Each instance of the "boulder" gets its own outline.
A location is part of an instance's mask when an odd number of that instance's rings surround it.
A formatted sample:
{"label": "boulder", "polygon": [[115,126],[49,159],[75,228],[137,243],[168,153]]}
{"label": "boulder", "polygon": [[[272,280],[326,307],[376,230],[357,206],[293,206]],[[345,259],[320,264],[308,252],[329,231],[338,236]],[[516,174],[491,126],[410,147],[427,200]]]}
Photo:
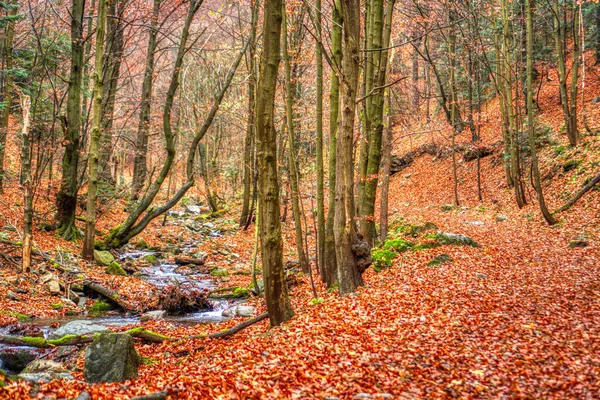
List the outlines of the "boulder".
{"label": "boulder", "polygon": [[498,222],[504,222],[508,220],[508,216],[502,214],[498,214],[495,219],[497,223]]}
{"label": "boulder", "polygon": [[583,248],[589,246],[589,244],[586,240],[578,239],[577,239],[572,241],[568,244],[569,249],[570,248]]}
{"label": "boulder", "polygon": [[55,280],[52,280],[47,283],[47,287],[48,291],[52,294],[60,294],[61,292],[60,286],[59,282]]}
{"label": "boulder", "polygon": [[41,284],[45,284],[50,281],[54,279],[54,274],[50,273],[48,273],[39,278],[39,283]]}
{"label": "boulder", "polygon": [[427,263],[427,266],[438,266],[447,263],[453,262],[454,260],[447,254],[441,254],[435,257]]}
{"label": "boulder", "polygon": [[62,379],[73,380],[74,378],[70,373],[66,372],[53,373],[51,372],[42,372],[38,373],[22,373],[18,375],[18,378],[29,382],[36,383],[47,383],[53,380],[58,379]]}
{"label": "boulder", "polygon": [[144,322],[152,320],[158,320],[162,319],[167,315],[166,311],[162,310],[157,310],[153,311],[150,311],[145,313],[141,315],[140,320],[141,318],[141,322]]}
{"label": "boulder", "polygon": [[30,363],[23,369],[23,373],[58,373],[67,372],[67,371],[62,364],[51,360],[37,359]]}
{"label": "boulder", "polygon": [[201,209],[199,206],[195,205],[187,205],[189,206],[185,206],[186,211],[191,214],[199,214],[201,213]]}
{"label": "boulder", "polygon": [[229,273],[226,269],[218,267],[213,269],[210,272],[211,276],[216,277],[225,277],[229,275]]}
{"label": "boulder", "polygon": [[91,321],[87,320],[75,320],[77,321],[72,321],[61,327],[60,327],[55,331],[50,334],[50,339],[58,339],[66,335],[83,335],[92,333],[96,333],[108,331],[108,329],[104,326],[95,324]]}
{"label": "boulder", "polygon": [[120,276],[127,276],[126,272],[117,261],[113,261],[105,270],[105,273],[108,274]]}
{"label": "boulder", "polygon": [[115,259],[113,255],[108,251],[94,250],[94,260],[98,265],[103,266],[110,266],[113,261],[115,261]]}
{"label": "boulder", "polygon": [[254,317],[254,307],[245,305],[237,305],[226,309],[222,312],[222,316],[230,318],[241,317]]}
{"label": "boulder", "polygon": [[133,339],[129,334],[123,333],[103,333],[96,338],[88,347],[85,352],[84,375],[86,381],[90,383],[105,382],[118,382],[137,378],[140,359],[135,349]]}
{"label": "boulder", "polygon": [[2,362],[3,368],[14,372],[20,372],[30,363],[36,359],[36,355],[34,354],[35,350],[29,349],[15,349],[5,348],[0,351],[0,359]]}
{"label": "boulder", "polygon": [[481,247],[480,244],[470,237],[466,235],[438,231],[435,235],[435,239],[440,243],[446,245],[461,245],[475,247]]}

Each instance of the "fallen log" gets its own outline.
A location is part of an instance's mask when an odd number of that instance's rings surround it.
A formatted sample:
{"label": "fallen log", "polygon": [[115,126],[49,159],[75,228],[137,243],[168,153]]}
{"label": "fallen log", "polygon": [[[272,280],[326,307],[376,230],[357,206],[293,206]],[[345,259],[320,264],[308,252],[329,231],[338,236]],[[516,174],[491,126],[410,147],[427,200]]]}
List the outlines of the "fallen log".
{"label": "fallen log", "polygon": [[174,262],[178,265],[188,265],[190,264],[195,265],[202,266],[206,263],[204,258],[200,259],[196,258],[180,257],[175,257]]}
{"label": "fallen log", "polygon": [[564,205],[557,210],[556,213],[565,211],[572,207],[581,197],[599,183],[600,183],[600,173],[592,179],[581,189]]}
{"label": "fallen log", "polygon": [[[171,342],[189,339],[221,339],[231,336],[248,327],[269,317],[267,312],[225,330],[205,335],[200,335],[184,337],[179,338],[166,336],[140,327],[131,329],[124,332],[129,334],[133,337],[149,342],[156,343],[161,343],[167,341]],[[42,337],[35,337],[4,335],[0,335],[0,343],[3,343],[18,346],[29,346],[39,348],[47,348],[59,346],[70,346],[91,343],[100,333],[89,335],[67,335],[57,339],[45,339]]]}
{"label": "fallen log", "polygon": [[169,393],[165,390],[148,394],[131,397],[130,400],[163,400],[167,398],[168,394]]}
{"label": "fallen log", "polygon": [[126,301],[116,292],[96,282],[87,280],[83,282],[84,286],[97,293],[102,295],[108,299],[113,302],[125,311],[135,311],[138,309]]}

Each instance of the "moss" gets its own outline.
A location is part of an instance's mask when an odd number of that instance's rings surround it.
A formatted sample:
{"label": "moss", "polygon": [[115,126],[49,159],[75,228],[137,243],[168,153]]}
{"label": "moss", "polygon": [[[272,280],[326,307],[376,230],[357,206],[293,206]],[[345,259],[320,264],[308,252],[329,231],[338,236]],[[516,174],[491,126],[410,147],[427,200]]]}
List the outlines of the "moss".
{"label": "moss", "polygon": [[404,239],[396,238],[398,239],[394,239],[386,241],[383,247],[385,249],[383,250],[393,251],[399,253],[401,253],[407,251],[411,249],[415,246],[415,244],[411,242],[403,240]]}
{"label": "moss", "polygon": [[107,250],[108,247],[107,247],[106,243],[103,242],[99,240],[95,240],[94,243],[94,249],[98,250],[103,251]]}
{"label": "moss", "polygon": [[139,358],[141,359],[142,364],[150,366],[158,365],[159,361],[157,358],[151,357],[147,357],[143,356]]}
{"label": "moss", "polygon": [[65,307],[64,306],[62,303],[54,303],[49,305],[51,306],[51,307],[56,310],[59,310]]}
{"label": "moss", "polygon": [[133,336],[139,336],[137,337],[144,335],[153,336],[162,339],[167,340],[171,339],[170,337],[145,329],[141,327],[137,327],[126,331],[125,333],[129,334]]}
{"label": "moss", "polygon": [[233,291],[233,295],[236,297],[248,297],[250,293],[249,289],[242,287],[235,287]]}
{"label": "moss", "polygon": [[99,313],[108,311],[112,309],[114,307],[108,303],[102,300],[97,300],[89,309],[89,311],[93,313]]}
{"label": "moss", "polygon": [[127,274],[125,271],[117,261],[113,261],[105,270],[105,273],[113,275],[123,276],[127,276]]}
{"label": "moss", "polygon": [[229,276],[229,272],[226,269],[222,268],[213,268],[210,272],[211,276],[216,277],[224,277]]}
{"label": "moss", "polygon": [[46,345],[46,341],[44,338],[38,337],[23,337],[22,339],[24,343],[30,346],[37,347],[43,347]]}
{"label": "moss", "polygon": [[149,246],[148,246],[147,242],[143,239],[139,239],[139,240],[135,246],[135,248],[139,250],[143,250],[148,249]]}
{"label": "moss", "polygon": [[62,337],[57,339],[48,340],[45,342],[49,345],[58,346],[67,344],[75,340],[80,337],[85,340],[86,336],[84,335],[80,335],[82,336],[70,334],[72,335],[66,335]]}
{"label": "moss", "polygon": [[318,305],[324,303],[324,299],[319,297],[318,297],[310,300],[309,305],[313,306]]}
{"label": "moss", "polygon": [[439,246],[439,244],[438,243],[426,242],[425,243],[421,243],[416,245],[412,248],[413,252],[415,252],[423,250],[435,248]]}
{"label": "moss", "polygon": [[335,282],[331,284],[327,289],[328,292],[331,293],[336,291],[339,290],[339,282]]}
{"label": "moss", "polygon": [[146,262],[153,263],[157,262],[156,261],[156,256],[153,254],[148,254],[143,257],[143,258]]}
{"label": "moss", "polygon": [[427,266],[436,266],[455,261],[447,254],[441,254],[430,260],[427,264]]}
{"label": "moss", "polygon": [[374,271],[379,272],[389,267],[393,264],[393,259],[397,256],[396,252],[384,249],[372,250],[371,254],[374,270]]}
{"label": "moss", "polygon": [[7,311],[3,311],[2,314],[9,315],[15,317],[16,317],[19,322],[28,322],[32,320],[32,317],[28,315],[14,312]]}

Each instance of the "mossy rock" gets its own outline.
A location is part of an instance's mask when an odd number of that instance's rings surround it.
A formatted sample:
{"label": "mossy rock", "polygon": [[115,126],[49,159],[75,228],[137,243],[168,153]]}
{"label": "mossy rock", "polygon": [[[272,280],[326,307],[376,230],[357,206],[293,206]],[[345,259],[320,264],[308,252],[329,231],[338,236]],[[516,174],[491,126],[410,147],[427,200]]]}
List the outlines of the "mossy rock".
{"label": "mossy rock", "polygon": [[112,310],[113,306],[109,303],[105,301],[101,300],[98,300],[87,310],[91,313],[100,313]]}
{"label": "mossy rock", "polygon": [[113,261],[105,270],[105,273],[113,275],[123,276],[127,276],[126,272],[117,261]]}
{"label": "mossy rock", "polygon": [[438,226],[433,223],[429,221],[422,225],[409,225],[406,233],[409,235],[413,237],[417,237],[424,233],[428,231],[435,230],[439,230]]}
{"label": "mossy rock", "polygon": [[210,272],[211,276],[216,277],[225,277],[229,276],[229,272],[226,269],[217,267],[217,268],[212,269]]}
{"label": "mossy rock", "polygon": [[454,260],[449,255],[444,253],[439,255],[435,257],[427,263],[427,266],[438,266],[447,263],[453,262]]}
{"label": "mossy rock", "polygon": [[52,303],[54,304],[50,304],[51,308],[56,309],[54,310],[59,310],[65,307],[64,306],[64,305],[60,303]]}
{"label": "mossy rock", "polygon": [[373,266],[375,272],[379,272],[383,270],[392,266],[394,258],[398,255],[396,252],[384,249],[372,250],[371,255]]}
{"label": "mossy rock", "polygon": [[153,254],[148,254],[143,257],[143,258],[145,261],[150,263],[153,264],[156,262],[156,256]]}
{"label": "mossy rock", "polygon": [[444,212],[450,212],[457,208],[456,207],[454,204],[445,204],[441,206],[441,211]]}
{"label": "mossy rock", "polygon": [[415,246],[415,244],[411,242],[403,240],[404,239],[396,238],[398,239],[394,239],[386,241],[383,247],[385,251],[386,250],[395,252],[400,253],[407,251],[411,249]]}
{"label": "mossy rock", "polygon": [[564,172],[568,172],[573,170],[577,168],[581,163],[581,161],[577,160],[568,160],[563,166],[563,170]]}
{"label": "mossy rock", "polygon": [[97,250],[102,251],[106,251],[108,247],[107,246],[104,242],[99,240],[95,240],[94,243],[94,249]]}
{"label": "mossy rock", "polygon": [[114,256],[108,251],[100,250],[94,250],[94,259],[97,264],[101,266],[110,266],[115,260]]}
{"label": "mossy rock", "polygon": [[569,248],[581,248],[588,247],[589,245],[589,244],[586,240],[580,239],[575,239],[577,240],[572,240],[568,245]]}
{"label": "mossy rock", "polygon": [[438,232],[431,237],[439,243],[445,245],[455,245],[477,247],[475,248],[481,247],[480,244],[470,237],[466,235],[443,232]]}
{"label": "mossy rock", "polygon": [[236,297],[242,298],[245,297],[249,297],[250,293],[250,291],[248,288],[240,287],[236,287],[233,291],[233,295]]}
{"label": "mossy rock", "polygon": [[135,244],[135,249],[140,250],[144,250],[148,249],[149,246],[148,245],[144,239],[139,239],[136,245]]}
{"label": "mossy rock", "polygon": [[412,248],[412,251],[415,252],[423,250],[431,249],[435,248],[439,246],[439,243],[433,242],[427,242],[423,243],[420,243],[416,245]]}

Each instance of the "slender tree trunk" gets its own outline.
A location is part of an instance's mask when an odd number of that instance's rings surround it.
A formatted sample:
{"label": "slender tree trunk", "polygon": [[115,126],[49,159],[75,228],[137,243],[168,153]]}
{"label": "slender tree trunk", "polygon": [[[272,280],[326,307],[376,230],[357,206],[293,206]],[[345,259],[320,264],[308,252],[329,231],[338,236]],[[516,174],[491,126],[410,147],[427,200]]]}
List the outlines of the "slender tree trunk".
{"label": "slender tree trunk", "polygon": [[353,248],[359,242],[354,218],[355,214],[354,195],[354,167],[353,162],[355,110],[359,75],[360,13],[360,0],[342,0],[343,30],[343,51],[341,93],[341,111],[337,143],[336,184],[336,199],[334,225],[334,231],[336,246],[336,255],[339,289],[341,294],[347,294],[355,291],[358,287],[363,285],[361,266]]}
{"label": "slender tree trunk", "polygon": [[391,98],[390,91],[393,90],[389,87],[387,95],[387,112],[386,125],[383,137],[382,147],[381,172],[382,176],[381,181],[380,210],[380,239],[381,243],[385,243],[388,235],[389,223],[389,219],[388,215],[389,211],[388,203],[389,195],[389,179],[391,164],[391,149],[393,145],[393,138],[391,112]]}
{"label": "slender tree trunk", "polygon": [[294,125],[293,96],[293,87],[291,79],[291,68],[288,50],[287,27],[286,19],[285,3],[284,3],[282,13],[283,19],[282,34],[284,67],[285,75],[286,111],[288,138],[288,145],[289,175],[291,191],[292,208],[295,227],[295,237],[297,253],[301,269],[305,273],[309,271],[308,261],[305,255],[302,228],[300,204],[299,185],[297,166],[295,155],[296,151]]}
{"label": "slender tree trunk", "polygon": [[84,47],[83,38],[83,20],[85,0],[73,0],[71,11],[71,64],[67,97],[66,116],[64,120],[64,127],[65,135],[63,142],[65,148],[62,163],[62,176],[60,188],[56,201],[57,211],[58,231],[64,239],[70,240],[79,237],[79,232],[74,224],[77,201],[78,185],[78,170],[81,136],[81,95]]}
{"label": "slender tree trunk", "polygon": [[132,202],[137,200],[145,185],[147,174],[147,157],[148,137],[150,125],[150,115],[152,98],[154,75],[154,62],[156,49],[157,45],[158,23],[159,14],[162,0],[154,0],[152,18],[149,30],[149,37],[145,70],[142,86],[141,102],[138,127],[136,137],[134,164],[134,168],[132,180],[131,197]]}
{"label": "slender tree trunk", "polygon": [[257,143],[258,185],[259,226],[266,302],[270,320],[272,326],[279,325],[291,318],[294,314],[286,288],[283,269],[282,238],[280,217],[279,190],[277,166],[277,149],[276,132],[274,124],[275,92],[277,81],[278,68],[280,61],[280,48],[283,4],[281,0],[265,0],[265,6],[263,32],[263,49],[260,63],[256,110],[257,125],[256,130]]}
{"label": "slender tree trunk", "polygon": [[252,22],[249,52],[247,59],[247,66],[249,71],[248,84],[248,110],[245,143],[244,147],[243,188],[243,197],[242,210],[240,220],[240,227],[246,226],[251,212],[250,207],[252,191],[252,180],[255,168],[255,109],[256,71],[254,57],[256,50],[256,32],[259,6],[258,0],[254,0],[252,8]]}
{"label": "slender tree trunk", "polygon": [[30,115],[31,101],[30,97],[24,95],[21,102],[23,113],[22,138],[22,182],[24,190],[24,207],[23,240],[23,252],[21,272],[28,272],[31,265],[32,237],[33,229],[33,201],[34,191],[31,172],[30,135]]}
{"label": "slender tree trunk", "polygon": [[98,180],[99,147],[103,129],[102,122],[102,97],[104,81],[103,80],[104,73],[103,69],[104,47],[104,43],[106,24],[106,10],[107,0],[99,0],[96,33],[95,66],[93,75],[94,85],[92,115],[92,133],[90,141],[88,157],[88,188],[86,212],[86,228],[83,246],[82,255],[85,259],[93,260],[96,217],[96,207]]}
{"label": "slender tree trunk", "polygon": [[316,7],[316,33],[317,37],[316,46],[316,118],[316,162],[317,184],[317,228],[317,268],[321,269],[321,267],[324,263],[325,255],[325,219],[324,196],[324,169],[323,146],[323,77],[322,40],[322,29],[321,0],[316,0],[315,9]]}
{"label": "slender tree trunk", "polygon": [[596,29],[595,50],[595,54],[596,60],[595,64],[598,65],[600,64],[600,3],[596,3],[595,8],[595,21]]}
{"label": "slender tree trunk", "polygon": [[557,222],[546,207],[541,182],[539,170],[534,127],[533,88],[533,17],[532,0],[525,0],[526,26],[526,82],[526,98],[528,114],[527,113],[528,132],[531,155],[532,170],[534,179],[534,184],[540,209],[548,224],[552,225]]}
{"label": "slender tree trunk", "polygon": [[338,76],[342,66],[342,33],[343,17],[342,19],[340,0],[336,0],[332,7],[332,37],[331,41],[333,70],[331,72],[329,106],[329,158],[328,179],[329,183],[328,204],[328,213],[326,225],[325,240],[325,254],[324,261],[321,265],[321,278],[328,288],[337,281],[337,274],[336,251],[334,229],[335,208],[336,202],[335,194],[336,186],[336,175],[337,139],[339,112],[339,90],[340,76]]}
{"label": "slender tree trunk", "polygon": [[3,100],[5,106],[0,117],[0,194],[3,193],[3,186],[5,174],[4,165],[5,152],[10,113],[13,99],[13,91],[14,93],[12,72],[13,66],[13,44],[15,28],[15,18],[17,14],[18,4],[16,0],[14,0],[9,3],[8,17],[11,18],[7,23],[5,29],[5,36],[3,40],[3,46],[5,62],[5,71],[9,71],[3,73],[4,77],[3,88]]}

